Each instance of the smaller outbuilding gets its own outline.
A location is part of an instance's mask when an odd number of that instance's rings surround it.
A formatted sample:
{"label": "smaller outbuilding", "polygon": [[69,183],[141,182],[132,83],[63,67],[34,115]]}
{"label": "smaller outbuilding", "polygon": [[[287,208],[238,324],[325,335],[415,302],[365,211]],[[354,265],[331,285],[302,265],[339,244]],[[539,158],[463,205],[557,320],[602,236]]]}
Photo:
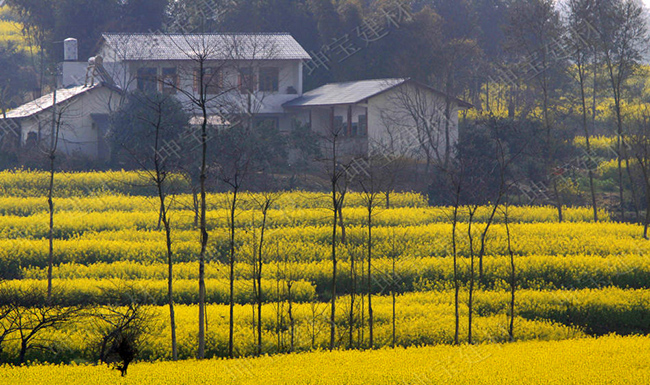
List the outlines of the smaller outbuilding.
{"label": "smaller outbuilding", "polygon": [[19,137],[19,146],[27,146],[40,145],[47,149],[50,145],[51,134],[53,127],[59,130],[57,150],[68,155],[79,155],[94,159],[106,159],[109,155],[109,147],[105,139],[109,114],[118,108],[123,93],[119,88],[101,83],[90,86],[77,86],[60,89],[36,99],[6,113],[5,117],[0,116],[0,127],[5,135],[11,134]]}

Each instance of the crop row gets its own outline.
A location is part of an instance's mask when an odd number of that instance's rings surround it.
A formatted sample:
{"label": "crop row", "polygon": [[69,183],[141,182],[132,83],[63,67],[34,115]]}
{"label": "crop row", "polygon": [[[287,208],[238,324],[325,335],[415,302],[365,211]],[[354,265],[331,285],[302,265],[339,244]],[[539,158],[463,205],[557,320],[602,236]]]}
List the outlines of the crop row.
{"label": "crop row", "polygon": [[[649,251],[650,243],[641,237],[640,225],[605,223],[555,224],[535,223],[511,225],[512,251],[517,255],[546,255],[550,256],[571,255],[603,256],[616,255],[644,255]],[[164,262],[165,258],[165,247],[163,233],[158,231],[140,231],[132,229],[112,232],[87,233],[54,242],[55,263],[65,263],[90,264],[100,262],[133,261],[144,263]],[[431,224],[425,226],[403,227],[377,227],[373,232],[374,257],[378,258],[396,255],[406,259],[449,256],[451,252],[451,224]],[[331,254],[330,239],[332,230],[326,226],[312,227],[301,227],[270,229],[265,236],[264,256],[267,261],[317,261],[329,259]],[[31,266],[43,267],[47,260],[49,242],[45,239],[0,239],[0,268],[4,278],[20,277],[21,268]],[[174,232],[173,243],[174,259],[178,262],[191,262],[196,260],[199,251],[198,232],[188,230]],[[367,230],[361,227],[346,227],[346,243],[339,245],[340,258],[344,261],[353,256],[358,259],[363,259]],[[228,235],[226,228],[210,231],[208,260],[223,261],[227,255]],[[508,255],[505,226],[493,225],[486,241],[486,255]],[[249,259],[259,234],[253,229],[240,229],[237,233],[237,259],[243,261]],[[458,227],[457,249],[460,256],[469,256],[469,246],[465,224]],[[480,234],[481,226],[475,224],[475,241]],[[475,243],[475,252],[480,247]]]}
{"label": "crop row", "polygon": [[[167,280],[127,280],[115,279],[109,280],[75,279],[54,282],[55,292],[52,303],[57,305],[68,306],[99,304],[128,304],[135,300],[140,303],[155,305],[162,305],[167,303]],[[24,306],[36,306],[46,302],[47,282],[42,280],[27,280],[7,280],[0,284],[0,304],[14,303]],[[198,284],[196,280],[184,280],[180,279],[174,281],[174,301],[183,304],[198,304]],[[229,281],[225,279],[207,279],[205,283],[206,287],[206,302],[211,303],[224,304],[228,302],[229,288]],[[316,298],[316,291],[312,284],[303,280],[292,281],[291,297],[294,302],[307,302]],[[263,279],[262,284],[263,300],[267,302],[287,298],[286,292],[277,288],[285,288],[286,282]],[[239,304],[252,303],[255,299],[252,283],[240,280],[235,282],[234,300]]]}
{"label": "crop row", "polygon": [[[159,200],[157,196],[146,196],[122,194],[106,194],[102,195],[76,196],[68,195],[54,199],[55,209],[61,211],[98,212],[113,211],[154,211],[158,210]],[[328,208],[331,204],[330,197],[324,193],[301,191],[275,193],[270,208],[276,210],[303,210]],[[48,211],[46,195],[25,197],[19,196],[3,196],[0,200],[0,215],[26,216]],[[389,198],[390,208],[408,207],[413,208],[423,208],[427,207],[426,197],[416,193],[403,192],[399,193],[391,193]],[[265,194],[244,192],[237,195],[237,210],[255,210],[260,208],[265,199]],[[209,193],[206,198],[206,206],[208,210],[228,209],[231,204],[232,194],[224,193]],[[176,194],[166,197],[170,210],[192,209],[195,203],[193,194]],[[364,194],[351,192],[345,195],[345,207],[363,207],[367,206]],[[589,217],[579,208],[570,208],[568,214],[570,219],[578,221],[583,215],[587,221]],[[383,194],[375,198],[373,206],[381,209],[386,207],[386,198]],[[552,217],[551,209],[543,209],[538,211],[543,218]]]}
{"label": "crop row", "polygon": [[[624,289],[611,287],[592,289],[558,290],[537,290],[523,289],[516,292],[517,314],[531,320],[549,320],[571,326],[580,326],[590,334],[650,332],[650,289]],[[53,302],[65,305],[108,304],[125,304],[134,300],[147,304],[161,305],[166,303],[166,281],[135,281],[110,281],[74,280],[57,285]],[[398,300],[401,310],[403,302],[408,308],[407,312],[414,321],[424,316],[426,306],[444,304],[452,306],[453,291],[449,290],[402,293]],[[28,297],[30,302],[25,306],[35,306],[44,303],[45,282],[9,281],[1,285],[0,304],[11,300],[22,302]],[[477,314],[484,316],[506,314],[510,298],[508,291],[496,290],[480,290],[475,293],[475,309]],[[290,300],[308,306],[319,303],[313,288],[307,281],[293,282]],[[198,284],[194,281],[183,280],[177,282],[175,296],[180,304],[194,304],[198,302]],[[227,280],[207,280],[208,303],[227,304],[228,284]],[[284,283],[263,280],[264,300],[288,299],[287,287]],[[236,300],[240,304],[253,303],[252,282],[238,281],[235,293]],[[420,312],[412,313],[417,305],[423,305]],[[345,298],[340,298],[341,303],[346,303]],[[463,296],[468,292],[463,288]]]}
{"label": "crop row", "polygon": [[[627,290],[607,288],[599,290],[545,291],[520,290],[517,294],[514,333],[517,340],[540,339],[564,339],[589,334],[626,333],[647,333],[650,329],[646,321],[650,315],[650,292],[646,290]],[[294,334],[294,350],[308,350],[327,347],[329,340],[329,304],[317,302],[292,304],[290,313],[288,302],[264,304],[262,326],[265,352],[270,353],[290,350],[291,330]],[[453,291],[414,293],[398,296],[396,300],[396,342],[403,346],[429,344],[452,343],[454,331]],[[478,291],[475,298],[475,313],[474,334],[476,341],[507,342],[507,312],[510,293],[499,291]],[[63,341],[56,350],[70,355],[66,359],[81,358],[92,360],[93,350],[89,343],[97,338],[98,331],[90,319],[81,319],[83,329],[76,322],[42,337],[52,341]],[[169,349],[168,309],[162,306],[148,309],[152,332],[143,345],[143,359],[168,358]],[[227,354],[228,328],[228,305],[209,305],[208,310],[208,355],[223,356]],[[181,357],[193,357],[196,333],[197,305],[176,305],[176,312]],[[253,323],[253,306],[237,305],[235,309],[235,337],[237,355],[246,355],[254,352]],[[392,329],[392,299],[388,296],[373,297],[373,311],[375,323],[375,343],[377,347],[390,345]],[[338,302],[336,323],[337,327],[336,344],[341,347],[349,346],[349,297],[341,297]],[[352,345],[367,346],[367,311],[360,307],[365,303],[357,298],[355,305],[355,316]],[[467,335],[467,319],[466,292],[462,293],[460,310],[462,339]],[[8,355],[16,348],[15,343],[8,342],[5,347]],[[36,355],[31,358],[47,358]]]}
{"label": "crop row", "polygon": [[[650,260],[645,256],[535,256],[515,257],[516,283],[519,288],[544,290],[596,288],[611,286],[626,288],[650,288]],[[392,268],[392,259],[378,258],[373,260],[372,289],[374,293],[386,293],[392,289],[398,292],[449,289],[453,286],[453,258],[424,258],[400,259],[396,261],[394,274]],[[134,281],[167,280],[167,265],[163,263],[145,264],[129,261],[111,263],[99,263],[90,265],[64,264],[54,267],[53,274],[55,285],[66,285],[72,280],[118,280]],[[274,262],[265,264],[262,271],[264,278],[274,280],[303,280],[311,283],[321,297],[326,297],[330,289],[332,264],[328,261],[308,262]],[[479,283],[481,288],[496,289],[509,287],[510,259],[504,256],[487,256],[484,260],[483,276]],[[196,280],[198,276],[198,262],[185,262],[174,265],[174,280]],[[338,272],[337,283],[339,293],[350,292],[352,285],[352,276],[349,263],[340,263]],[[223,263],[211,262],[206,265],[205,274],[208,279],[223,280],[228,279],[228,269]],[[251,265],[241,262],[235,265],[235,276],[238,281],[246,282],[252,278]],[[25,279],[46,280],[47,268],[25,268],[21,274]],[[469,280],[469,258],[459,258],[459,280],[464,287]],[[356,276],[365,291],[367,286],[364,261],[357,261]]]}
{"label": "crop row", "polygon": [[649,350],[650,338],[639,336],[630,337],[609,336],[596,339],[586,338],[559,342],[532,341],[509,344],[422,347],[396,350],[318,352],[303,354],[281,355],[233,360],[197,360],[174,362],[137,363],[129,368],[129,374],[124,378],[119,378],[119,372],[110,370],[105,366],[78,366],[38,365],[23,367],[0,367],[0,382],[18,385],[73,383],[99,385],[109,383],[132,384],[185,385],[201,383],[258,384],[262,382],[269,385],[288,384],[312,384],[351,385],[374,384],[378,385],[452,383],[463,385],[480,383],[488,385],[509,383],[532,384],[647,384],[650,379]]}
{"label": "crop row", "polygon": [[[303,351],[327,347],[329,342],[329,304],[317,302],[292,305],[290,314],[288,302],[265,304],[262,311],[263,347],[264,353],[276,353],[291,350],[291,331],[294,336],[294,350]],[[396,341],[399,346],[410,346],[428,344],[453,343],[454,327],[453,292],[430,293],[409,294],[397,297],[396,310]],[[100,330],[95,319],[85,317],[43,336],[43,341],[59,341],[55,352],[63,352],[57,357],[35,351],[30,358],[68,361],[74,359],[94,360],[94,349]],[[169,358],[169,313],[166,306],[145,308],[151,333],[143,340],[141,355],[143,359]],[[502,296],[486,293],[484,298],[495,303],[486,304],[476,303],[481,309],[480,313],[475,314],[474,331],[475,340],[479,342],[507,342],[507,318],[504,314],[488,314],[488,306],[500,311]],[[528,319],[517,316],[515,322],[515,335],[518,340],[543,339],[561,340],[586,335],[579,329],[543,319]],[[228,305],[208,305],[207,310],[207,321],[208,325],[206,355],[211,356],[227,356],[228,328]],[[197,305],[178,305],[175,307],[179,353],[182,358],[189,358],[195,355],[198,309]],[[238,356],[254,353],[255,343],[253,336],[253,306],[237,305],[234,310],[235,320],[235,349]],[[390,297],[375,297],[373,303],[375,347],[387,346],[391,343],[392,327],[392,303]],[[336,345],[343,348],[350,345],[349,334],[349,297],[341,297],[338,302],[336,321]],[[361,310],[362,301],[356,300],[352,346],[368,346],[367,310]],[[461,335],[466,339],[467,331],[467,308],[461,306]],[[5,353],[10,357],[18,346],[11,340],[5,344]],[[547,302],[552,301],[558,294],[549,291]],[[526,292],[521,292],[521,303],[525,302]]]}
{"label": "crop row", "polygon": [[[155,230],[160,228],[158,212],[154,210],[142,211],[90,211],[64,211],[56,214],[54,218],[54,237],[59,238],[69,238],[75,235],[90,232],[128,230],[138,229],[143,230]],[[450,224],[451,208],[392,208],[388,209],[375,210],[372,220],[373,226],[422,226],[430,224]],[[0,215],[0,238],[40,238],[48,236],[49,216],[45,211],[28,216],[14,215]],[[266,226],[270,228],[317,226],[326,226],[331,223],[332,211],[321,207],[320,209],[295,209],[269,210],[267,217]],[[514,223],[539,223],[554,222],[545,215],[550,208],[531,209],[527,207],[511,208],[509,222]],[[170,211],[170,218],[173,230],[189,230],[196,228],[194,211],[189,210]],[[262,214],[255,210],[238,211],[235,221],[235,227],[243,229],[259,227],[262,219]],[[343,210],[344,223],[349,226],[365,226],[367,222],[367,210],[360,207],[351,207]],[[207,211],[207,228],[214,229],[225,228],[229,226],[230,213],[224,209]],[[475,215],[475,224],[480,228],[489,215],[489,208],[485,207]],[[568,214],[573,213],[574,222],[584,222],[587,215],[583,209],[571,209]],[[502,213],[495,218],[495,223],[503,223]],[[466,214],[461,213],[458,220],[463,224]],[[18,202],[16,207],[22,207]]]}

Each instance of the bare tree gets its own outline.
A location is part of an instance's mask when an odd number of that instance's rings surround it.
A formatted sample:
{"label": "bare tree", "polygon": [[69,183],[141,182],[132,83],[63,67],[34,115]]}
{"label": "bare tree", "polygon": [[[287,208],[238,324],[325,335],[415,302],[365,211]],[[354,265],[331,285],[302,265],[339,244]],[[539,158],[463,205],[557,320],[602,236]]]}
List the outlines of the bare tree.
{"label": "bare tree", "polygon": [[99,360],[111,366],[120,371],[122,376],[126,376],[129,364],[136,359],[144,335],[149,333],[154,320],[154,316],[148,307],[142,305],[148,301],[147,292],[142,292],[131,285],[126,287],[116,287],[104,293],[104,301],[108,304],[94,309],[91,315],[99,332],[98,353]]}
{"label": "bare tree", "polygon": [[182,110],[181,104],[170,96],[156,93],[150,94],[137,92],[132,94],[114,120],[113,141],[128,153],[130,158],[140,167],[144,179],[155,186],[159,202],[159,226],[161,221],[164,227],[168,269],[167,284],[167,297],[170,315],[172,351],[172,359],[177,361],[178,355],[173,294],[173,260],[171,220],[169,214],[170,204],[168,200],[170,185],[168,177],[174,169],[175,160],[163,152],[166,143],[177,142],[179,136],[187,122],[187,116]]}
{"label": "bare tree", "polygon": [[507,198],[506,198],[503,211],[504,221],[506,232],[508,253],[510,258],[510,289],[509,318],[508,333],[509,339],[512,343],[515,339],[514,334],[515,301],[516,289],[516,271],[514,254],[511,239],[511,233],[509,223],[509,211],[508,213],[509,204]]}
{"label": "bare tree", "polygon": [[[593,77],[591,84],[593,91],[592,99],[594,103],[591,107],[595,109],[598,69],[599,65],[597,51],[599,46],[590,32],[595,18],[594,13],[596,0],[569,0],[567,4],[568,10],[568,18],[567,22],[569,29],[570,47],[573,52],[573,62],[575,66],[575,76],[579,87],[580,107],[582,118],[582,126],[585,137],[585,151],[590,158],[593,154],[590,141],[589,120],[589,109],[587,105],[587,88],[589,84],[589,69],[591,69]],[[589,166],[588,173],[594,221],[598,222],[598,214],[594,178],[593,167]],[[593,110],[591,116],[596,116]]]}
{"label": "bare tree", "polygon": [[[280,197],[281,193],[270,191],[265,191],[260,194],[259,198],[254,198],[262,213],[262,219],[260,225],[260,231],[259,242],[255,251],[255,257],[253,261],[254,291],[257,308],[257,354],[261,356],[262,350],[262,306],[263,302],[262,279],[262,271],[264,264],[264,250],[265,232],[267,225],[267,220],[269,211],[273,204]],[[291,287],[287,283],[289,296]],[[293,332],[292,334],[292,349],[293,347]],[[290,317],[293,317],[290,310]]]}
{"label": "bare tree", "polygon": [[389,98],[387,109],[381,111],[381,120],[386,130],[387,139],[386,143],[378,143],[394,158],[406,157],[424,159],[426,163],[426,176],[432,170],[432,166],[443,166],[447,163],[454,144],[457,138],[457,133],[452,130],[451,119],[445,118],[451,115],[452,107],[447,97],[433,96],[431,90],[415,82],[407,82],[395,90]]}
{"label": "bare tree", "polygon": [[646,202],[646,208],[643,231],[643,237],[648,240],[648,229],[650,225],[650,112],[646,106],[632,124],[632,131],[629,136],[629,140],[630,150],[637,163],[643,177]]}
{"label": "bare tree", "polygon": [[363,170],[354,180],[360,188],[362,193],[362,200],[366,209],[366,216],[367,238],[366,248],[367,252],[367,290],[369,345],[371,349],[374,347],[374,318],[372,304],[372,286],[374,282],[372,267],[373,249],[373,240],[372,236],[374,211],[377,209],[379,197],[385,189],[386,186],[393,180],[390,176],[391,172],[385,157],[369,157],[365,163],[366,167]]}
{"label": "bare tree", "polygon": [[56,328],[82,315],[83,307],[79,306],[62,306],[58,304],[51,304],[43,303],[41,294],[37,288],[33,287],[25,289],[15,289],[16,293],[12,293],[12,298],[8,303],[3,304],[7,323],[14,332],[17,333],[20,341],[20,347],[17,359],[18,363],[23,364],[26,362],[26,356],[28,351],[32,348],[48,348],[43,343],[51,342],[43,337],[46,332]]}
{"label": "bare tree", "polygon": [[459,304],[459,298],[460,284],[458,266],[457,228],[458,222],[458,217],[462,188],[461,177],[462,179],[462,171],[457,173],[458,174],[455,179],[453,174],[450,175],[454,189],[454,199],[452,219],[452,245],[453,267],[454,299],[454,313],[455,319],[454,340],[454,344],[459,345],[459,327],[460,323]]}
{"label": "bare tree", "polygon": [[57,114],[57,91],[55,88],[52,94],[52,118],[50,134],[50,144],[47,153],[49,160],[49,169],[48,200],[49,219],[48,242],[48,279],[47,300],[50,304],[52,300],[52,272],[54,261],[54,250],[53,246],[54,238],[54,208],[53,197],[54,185],[55,161],[59,137],[59,133],[62,122],[62,111]]}
{"label": "bare tree", "polygon": [[189,89],[181,86],[172,80],[170,84],[185,97],[189,104],[190,111],[199,113],[200,140],[199,193],[199,226],[200,236],[199,275],[198,279],[199,289],[199,322],[197,358],[201,359],[205,358],[205,301],[206,297],[205,278],[205,263],[208,240],[206,213],[206,184],[208,176],[208,131],[211,119],[211,112],[219,113],[220,104],[218,98],[228,92],[229,90],[219,86],[218,77],[225,63],[214,58],[224,58],[223,50],[232,48],[225,46],[220,39],[215,40],[213,36],[196,34],[177,37],[167,36],[162,37],[170,40],[171,44],[179,50],[193,64],[188,68],[183,69],[194,76],[194,87]]}
{"label": "bare tree", "polygon": [[336,348],[336,310],[338,267],[337,249],[339,241],[338,239],[339,215],[348,185],[348,166],[342,162],[341,150],[340,147],[343,141],[344,129],[342,125],[335,124],[334,115],[334,107],[331,106],[329,126],[327,127],[318,128],[322,135],[322,143],[326,149],[323,153],[329,157],[323,160],[324,164],[325,172],[329,180],[330,199],[332,214],[332,231],[330,243],[331,249],[332,272],[331,283],[330,318],[330,338],[329,349],[332,350]]}
{"label": "bare tree", "polygon": [[554,44],[560,44],[563,31],[558,12],[552,0],[516,0],[509,8],[509,21],[505,30],[508,42],[507,50],[522,58],[527,68],[532,68],[533,75],[527,77],[541,99],[541,119],[544,125],[545,135],[544,152],[546,173],[553,192],[554,203],[558,212],[558,221],[563,222],[563,204],[557,178],[551,178],[555,169],[555,152],[557,148],[557,140],[553,134],[556,128],[556,117],[551,106],[554,87],[552,82],[554,73],[562,70],[565,64],[563,60],[557,60],[551,53],[549,49]]}
{"label": "bare tree", "polygon": [[[625,207],[622,162],[624,162],[631,181],[629,161],[626,151],[625,134],[622,102],[625,90],[625,82],[635,74],[648,41],[646,21],[642,5],[634,0],[598,0],[596,9],[598,13],[595,27],[600,35],[600,48],[605,64],[613,97],[617,131],[617,141],[619,189],[621,220],[625,220]],[[637,208],[636,189],[632,181],[631,188],[634,204]]]}

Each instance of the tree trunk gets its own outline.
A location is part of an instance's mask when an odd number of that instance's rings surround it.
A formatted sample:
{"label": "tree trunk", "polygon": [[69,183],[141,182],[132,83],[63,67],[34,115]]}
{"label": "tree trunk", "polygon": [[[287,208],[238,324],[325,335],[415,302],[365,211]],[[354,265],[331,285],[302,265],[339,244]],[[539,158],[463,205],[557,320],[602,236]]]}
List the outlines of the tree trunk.
{"label": "tree trunk", "polygon": [[257,315],[257,329],[258,334],[257,347],[257,354],[261,356],[262,350],[262,284],[261,280],[262,276],[263,260],[263,248],[265,228],[268,210],[270,203],[268,200],[264,205],[263,210],[263,216],[261,228],[260,242],[259,247],[256,273],[257,275],[257,304],[258,308]]}
{"label": "tree trunk", "polygon": [[355,252],[350,252],[350,271],[351,275],[352,283],[350,294],[350,300],[349,323],[349,343],[348,348],[351,349],[353,348],[354,340],[354,321],[355,323],[354,314],[354,310],[356,290],[356,275],[355,256]]}
{"label": "tree trunk", "polygon": [[456,232],[458,217],[459,193],[461,188],[458,188],[456,192],[456,200],[453,212],[452,223],[452,245],[453,265],[454,297],[455,323],[454,340],[454,344],[459,345],[459,323],[460,319],[459,314],[459,291],[460,289],[458,275],[458,260],[456,240]]}
{"label": "tree trunk", "polygon": [[368,314],[369,336],[369,348],[372,349],[374,348],[374,330],[373,332],[374,324],[372,304],[372,199],[370,199],[368,206],[368,243],[367,247],[368,257],[367,265],[368,285]]}
{"label": "tree trunk", "polygon": [[468,225],[468,237],[469,241],[470,261],[470,274],[468,306],[468,343],[473,344],[472,333],[473,300],[474,288],[474,269],[475,265],[474,260],[473,241],[473,237],[471,232],[472,228],[472,224],[473,218],[476,208],[470,208],[469,214]]}
{"label": "tree trunk", "polygon": [[47,303],[51,305],[52,297],[52,279],[54,259],[53,242],[54,237],[53,233],[54,221],[54,211],[53,198],[54,176],[55,170],[54,168],[55,156],[58,140],[58,134],[57,111],[56,105],[57,101],[57,97],[56,86],[53,95],[52,119],[51,130],[51,143],[49,151],[50,171],[48,194],[49,224],[48,239],[49,243],[48,250],[48,268],[47,277],[48,281],[47,292]]}
{"label": "tree trunk", "polygon": [[396,346],[396,293],[397,285],[396,278],[397,280],[396,273],[396,260],[395,262],[396,255],[394,255],[392,261],[392,290],[391,294],[392,300],[392,341],[391,345],[394,349]]}
{"label": "tree trunk", "polygon": [[230,358],[234,358],[234,281],[235,253],[235,217],[237,201],[238,185],[233,186],[233,196],[230,209],[230,245],[229,268],[229,333],[228,354]]}
{"label": "tree trunk", "polygon": [[162,189],[162,182],[159,175],[158,178],[158,189],[161,206],[161,217],[165,231],[168,269],[168,275],[167,279],[168,293],[167,292],[170,317],[171,338],[172,346],[172,358],[175,362],[178,358],[177,347],[176,330],[174,306],[173,293],[173,255],[172,251],[171,228],[166,208],[164,191]]}
{"label": "tree trunk", "polygon": [[[200,180],[200,220],[201,248],[199,258],[199,321],[197,358],[202,360],[205,356],[205,301],[206,297],[205,276],[205,260],[208,238],[206,219],[206,189],[207,167],[206,161],[207,155],[207,110],[204,102],[202,108],[203,118],[201,138],[202,148],[202,154]],[[203,68],[200,68],[201,78],[203,75]]]}
{"label": "tree trunk", "polygon": [[510,297],[509,322],[508,331],[509,339],[512,343],[514,340],[514,318],[516,282],[516,272],[515,267],[514,254],[512,249],[510,227],[509,229],[508,210],[507,203],[506,205],[504,219],[506,229],[508,250],[510,258],[510,289],[511,299]]}
{"label": "tree trunk", "polygon": [[598,222],[598,217],[597,206],[594,183],[593,182],[592,157],[593,155],[591,151],[590,140],[590,136],[588,128],[587,108],[585,86],[586,79],[585,66],[585,62],[579,61],[577,65],[579,80],[581,101],[582,113],[582,119],[583,131],[585,135],[586,152],[588,157],[587,163],[590,189],[593,213],[594,218],[594,222]]}

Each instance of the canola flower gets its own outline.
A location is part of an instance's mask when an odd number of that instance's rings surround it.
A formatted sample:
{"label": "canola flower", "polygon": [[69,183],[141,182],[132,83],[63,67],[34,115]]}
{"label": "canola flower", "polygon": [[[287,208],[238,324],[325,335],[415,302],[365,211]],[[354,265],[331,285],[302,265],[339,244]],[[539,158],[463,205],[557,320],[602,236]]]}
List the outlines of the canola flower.
{"label": "canola flower", "polygon": [[101,365],[36,365],[24,367],[0,367],[0,383],[13,384],[74,384],[102,385],[107,383],[173,385],[210,383],[249,384],[374,384],[380,385],[453,383],[458,384],[646,384],[650,382],[650,352],[647,348],[650,338],[641,336],[624,337],[608,336],[600,338],[587,338],[563,341],[532,341],[509,344],[491,344],[388,349],[372,351],[344,351],[303,353],[228,360],[192,360],[173,362],[136,363],[129,367],[128,375],[122,379],[118,372]]}

